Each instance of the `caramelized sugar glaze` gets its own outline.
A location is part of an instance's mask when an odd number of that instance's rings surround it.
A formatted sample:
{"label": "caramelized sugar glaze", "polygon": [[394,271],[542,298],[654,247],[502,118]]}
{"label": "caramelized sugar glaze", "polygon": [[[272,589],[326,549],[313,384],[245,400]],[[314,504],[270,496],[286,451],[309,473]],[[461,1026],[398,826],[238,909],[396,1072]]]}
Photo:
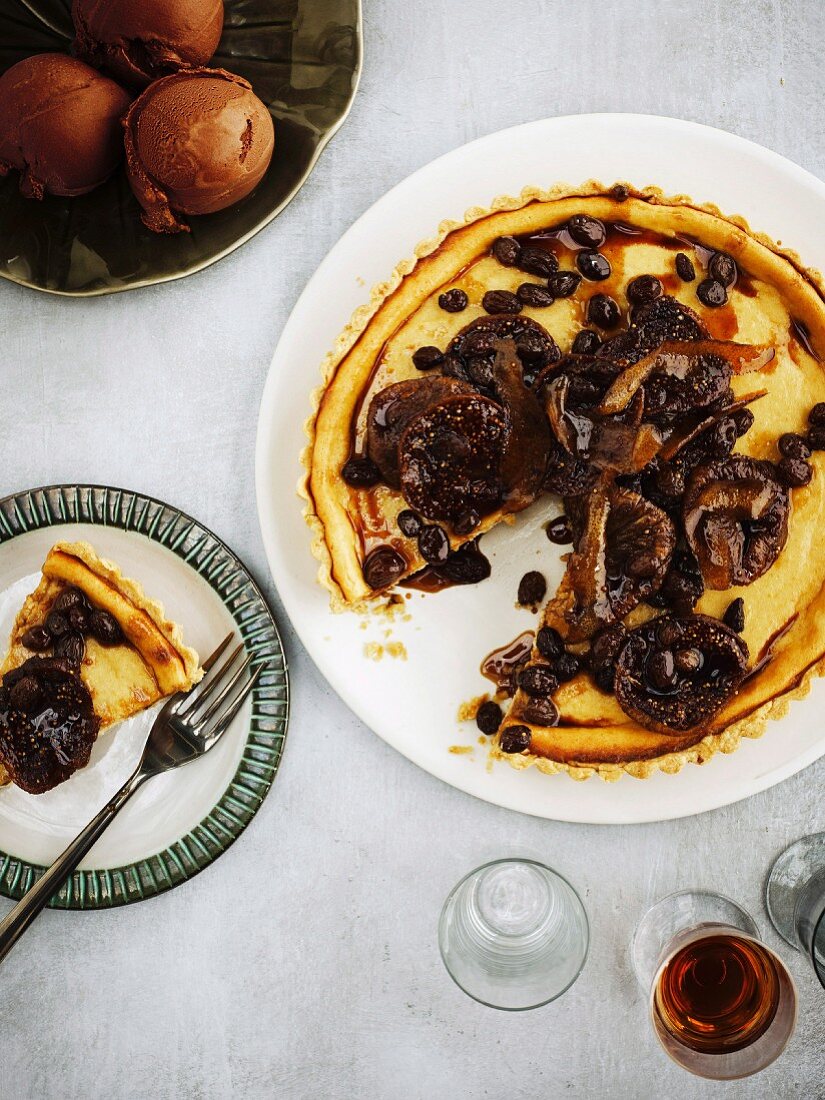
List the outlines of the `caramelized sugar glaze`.
{"label": "caramelized sugar glaze", "polygon": [[[823,346],[821,296],[800,268],[731,221],[646,194],[643,201],[624,193],[528,203],[490,214],[450,233],[382,298],[375,318],[351,338],[320,400],[308,493],[314,522],[324,525],[329,585],[339,603],[353,604],[402,583],[436,592],[448,583],[476,583],[490,572],[479,566],[477,544],[462,550],[509,512],[516,512],[547,491],[562,496],[574,540],[574,560],[558,593],[547,604],[532,652],[508,673],[516,697],[495,744],[519,745],[517,765],[539,761],[548,769],[609,777],[617,767],[641,775],[734,746],[743,731],[725,739],[725,731],[755,713],[760,718],[819,663],[824,648],[817,612],[803,616],[802,609],[818,602],[823,578],[809,568],[813,533],[825,516],[815,417],[806,417],[825,396],[817,348]],[[661,646],[653,637],[640,644],[647,655],[638,669],[624,637],[658,614],[692,643]],[[327,500],[330,477],[338,476],[337,510],[346,517],[350,554],[337,553]],[[652,479],[690,479],[698,466],[707,471],[698,485],[691,481],[691,539],[682,512],[686,487],[669,496]],[[538,640],[554,630],[561,642],[561,653],[547,658]],[[727,607],[739,599],[745,616],[737,631]],[[807,659],[802,664],[788,652],[798,636]],[[627,685],[642,679],[643,707]],[[449,576],[464,553],[475,563]],[[677,762],[676,755],[701,743],[700,749]]]}

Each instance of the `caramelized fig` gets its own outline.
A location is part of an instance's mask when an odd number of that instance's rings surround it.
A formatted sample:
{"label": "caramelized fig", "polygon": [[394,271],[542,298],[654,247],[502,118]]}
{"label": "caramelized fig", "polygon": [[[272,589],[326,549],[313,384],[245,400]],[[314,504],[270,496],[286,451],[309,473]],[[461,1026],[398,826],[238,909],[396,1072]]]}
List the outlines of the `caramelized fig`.
{"label": "caramelized fig", "polygon": [[598,468],[572,455],[557,440],[551,440],[546,476],[544,480],[544,489],[566,498],[576,498],[588,494],[599,481],[600,475]]}
{"label": "caramelized fig", "polygon": [[0,686],[0,758],[13,782],[29,793],[41,793],[64,781],[76,770],[86,765],[100,726],[88,689],[71,663],[63,659],[33,657],[6,674]]}
{"label": "caramelized fig", "polygon": [[629,633],[616,661],[615,692],[619,704],[628,715],[644,727],[663,733],[681,733],[704,727],[734,695],[746,674],[749,655],[747,646],[741,638],[722,622],[704,615],[693,615],[683,618],[664,617],[647,622]]}
{"label": "caramelized fig", "polygon": [[579,531],[575,549],[568,560],[565,580],[571,597],[570,604],[564,615],[568,625],[566,641],[575,643],[590,638],[598,629],[614,620],[608,593],[607,568],[607,526],[610,510],[609,492],[603,481],[577,507],[568,510],[575,528]]}
{"label": "caramelized fig", "polygon": [[448,359],[456,360],[469,372],[473,359],[494,357],[496,340],[511,338],[515,342],[517,355],[522,365],[525,384],[531,384],[541,370],[560,359],[561,354],[553,338],[540,324],[529,318],[516,315],[498,315],[477,318],[460,331],[453,339],[447,349]]}
{"label": "caramelized fig", "polygon": [[635,607],[659,589],[668,569],[676,542],[676,531],[666,513],[640,496],[626,489],[615,487],[610,491],[610,506],[606,529],[606,564],[608,599],[614,618],[621,619]]}
{"label": "caramelized fig", "polygon": [[777,479],[776,468],[771,462],[735,455],[725,460],[698,467],[690,477],[683,505],[683,521],[686,538],[698,561],[708,588],[719,589],[750,584],[767,571],[776,560],[787,539],[790,508],[789,490]]}
{"label": "caramelized fig", "polygon": [[501,503],[503,495],[501,476],[502,455],[508,444],[509,427],[506,413],[500,405],[477,393],[449,397],[414,418],[405,429],[399,444],[400,485],[407,503],[419,513],[431,520],[455,520],[471,508],[481,514],[488,513]]}
{"label": "caramelized fig", "polygon": [[370,403],[367,418],[367,450],[369,457],[378,468],[385,483],[394,488],[399,488],[398,445],[403,431],[413,418],[449,396],[473,391],[470,385],[457,379],[440,376],[430,376],[391,384],[374,395]]}
{"label": "caramelized fig", "polygon": [[535,394],[525,386],[520,376],[520,362],[517,356],[517,346],[512,338],[497,340],[494,345],[494,357],[490,372],[492,390],[506,411],[509,424],[509,429],[501,462],[500,474],[504,489],[506,509],[511,512],[518,511],[529,505],[540,493],[547,468],[551,444],[551,435],[545,414]]}

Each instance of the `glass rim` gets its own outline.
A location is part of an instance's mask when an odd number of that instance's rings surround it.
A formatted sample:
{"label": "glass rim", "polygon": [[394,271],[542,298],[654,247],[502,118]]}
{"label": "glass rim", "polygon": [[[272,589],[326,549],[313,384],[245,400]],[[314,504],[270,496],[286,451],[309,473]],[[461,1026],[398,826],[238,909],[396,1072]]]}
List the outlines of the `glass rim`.
{"label": "glass rim", "polygon": [[816,960],[816,949],[817,939],[821,930],[825,935],[825,903],[822,910],[814,926],[811,943],[810,952],[806,951],[805,954],[809,954],[815,974],[824,990],[825,988],[825,967],[820,967]]}
{"label": "glass rim", "polygon": [[[438,947],[443,966],[454,983],[464,994],[483,1006],[505,1012],[516,1012],[529,1011],[543,1007],[557,1000],[572,987],[581,975],[589,956],[591,934],[590,929],[590,922],[585,905],[578,891],[566,877],[552,867],[534,858],[519,856],[495,858],[479,865],[467,872],[452,888],[445,899],[440,911],[438,923]],[[504,1006],[495,1004],[476,995],[466,988],[454,975],[445,955],[442,934],[445,915],[450,904],[458,892],[468,881],[481,872],[503,864],[518,864],[529,865],[549,873],[568,887],[578,904],[584,920],[584,937],[582,958],[578,967],[565,986],[551,996],[533,1004],[521,1006]]]}

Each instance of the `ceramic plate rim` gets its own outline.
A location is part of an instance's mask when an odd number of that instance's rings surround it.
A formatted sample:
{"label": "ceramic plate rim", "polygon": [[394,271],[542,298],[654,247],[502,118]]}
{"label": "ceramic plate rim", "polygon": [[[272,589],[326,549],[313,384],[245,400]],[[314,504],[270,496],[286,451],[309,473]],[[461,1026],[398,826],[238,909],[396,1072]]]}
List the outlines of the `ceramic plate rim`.
{"label": "ceramic plate rim", "polygon": [[[389,189],[349,226],[318,266],[296,302],[277,342],[262,394],[256,442],[256,493],[260,526],[270,571],[293,627],[318,669],[349,709],[373,729],[377,735],[418,766],[454,788],[501,807],[549,819],[587,824],[640,824],[691,816],[735,803],[787,779],[825,754],[825,733],[804,751],[730,789],[721,790],[692,809],[642,806],[634,814],[611,814],[608,795],[604,814],[586,816],[573,812],[562,813],[518,806],[518,799],[497,797],[495,792],[480,790],[477,781],[460,782],[443,770],[422,763],[409,743],[393,735],[390,729],[378,730],[360,713],[357,695],[338,679],[310,632],[299,605],[291,598],[289,573],[281,559],[274,505],[273,480],[266,466],[278,417],[274,413],[281,384],[278,364],[302,322],[302,315],[318,294],[326,276],[355,239],[401,197],[427,190],[429,177],[435,178],[452,160],[483,152],[485,146],[528,137],[531,130],[576,124],[584,128],[608,124],[615,127],[665,127],[753,157],[813,192],[825,203],[825,183],[789,159],[757,143],[715,127],[662,115],[602,112],[580,115],[565,115],[531,121],[488,134],[449,151],[421,167]],[[459,218],[472,202],[466,201],[461,209],[445,208],[431,220],[431,235],[444,218]],[[405,251],[398,252],[397,262],[413,254],[413,249],[425,235],[413,233]],[[320,382],[320,361],[315,375],[307,381],[306,416],[310,413],[309,394]],[[365,280],[362,297],[366,303],[371,287],[390,274],[388,269],[379,278]],[[544,776],[548,783],[572,780],[563,776]],[[624,178],[633,179],[632,153]],[[553,179],[566,179],[563,167],[553,173]],[[678,783],[679,775],[666,777],[668,781]],[[310,538],[308,528],[305,549],[308,555]],[[302,504],[295,494],[296,509]],[[629,776],[619,782],[634,782]],[[603,784],[608,792],[613,784]]]}
{"label": "ceramic plate rim", "polygon": [[[52,484],[9,494],[0,499],[0,550],[14,539],[35,530],[73,524],[92,524],[146,537],[171,552],[208,583],[233,620],[245,644],[263,630],[265,670],[253,691],[253,707],[241,757],[228,785],[208,815],[175,842],[151,856],[113,868],[78,870],[49,902],[49,908],[72,910],[108,909],[142,901],[166,892],[193,878],[227,851],[251,822],[274,783],[283,754],[288,730],[290,702],[288,667],[277,625],[264,595],[240,558],[210,529],[184,511],[139,491],[93,484]],[[0,895],[17,900],[27,891],[45,868],[0,851]],[[240,623],[219,585],[228,585],[240,576],[243,590],[250,591],[258,604],[255,616]],[[182,552],[193,532],[209,555],[206,562],[195,564]],[[255,770],[246,758],[251,747],[269,761],[254,760]],[[62,514],[53,516],[51,495],[57,495]],[[237,791],[239,777],[256,792]],[[208,573],[216,557],[221,568]],[[272,744],[261,744],[262,737],[272,738]],[[229,811],[227,799],[232,795],[233,809]],[[270,707],[278,712],[274,717],[266,712]],[[120,509],[128,502],[124,518]],[[140,529],[147,518],[148,528]]]}

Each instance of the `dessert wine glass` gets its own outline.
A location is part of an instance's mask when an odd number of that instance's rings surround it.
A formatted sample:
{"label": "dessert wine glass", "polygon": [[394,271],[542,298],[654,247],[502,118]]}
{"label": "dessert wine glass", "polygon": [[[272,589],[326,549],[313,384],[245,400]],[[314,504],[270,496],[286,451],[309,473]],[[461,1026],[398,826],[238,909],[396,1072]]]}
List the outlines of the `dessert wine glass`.
{"label": "dessert wine glass", "polygon": [[773,864],[766,886],[766,904],[770,918],[776,930],[791,946],[807,955],[821,984],[825,987],[825,832],[801,838],[787,849]]}
{"label": "dessert wine glass", "polygon": [[760,941],[757,927],[748,913],[730,899],[710,892],[690,891],[670,894],[651,908],[640,921],[633,940],[632,955],[637,978],[650,999],[650,1011],[655,1033],[668,1056],[694,1074],[718,1081],[746,1077],[765,1068],[781,1054],[792,1035],[796,1020],[796,990],[792,979],[780,959]]}
{"label": "dessert wine glass", "polygon": [[444,964],[456,984],[469,996],[490,1007],[513,1011],[539,1007],[561,996],[578,977],[584,965],[589,945],[589,928],[586,913],[577,892],[561,875],[535,860],[514,858],[494,861],[469,872],[454,888],[442,908],[439,925],[439,946]]}

